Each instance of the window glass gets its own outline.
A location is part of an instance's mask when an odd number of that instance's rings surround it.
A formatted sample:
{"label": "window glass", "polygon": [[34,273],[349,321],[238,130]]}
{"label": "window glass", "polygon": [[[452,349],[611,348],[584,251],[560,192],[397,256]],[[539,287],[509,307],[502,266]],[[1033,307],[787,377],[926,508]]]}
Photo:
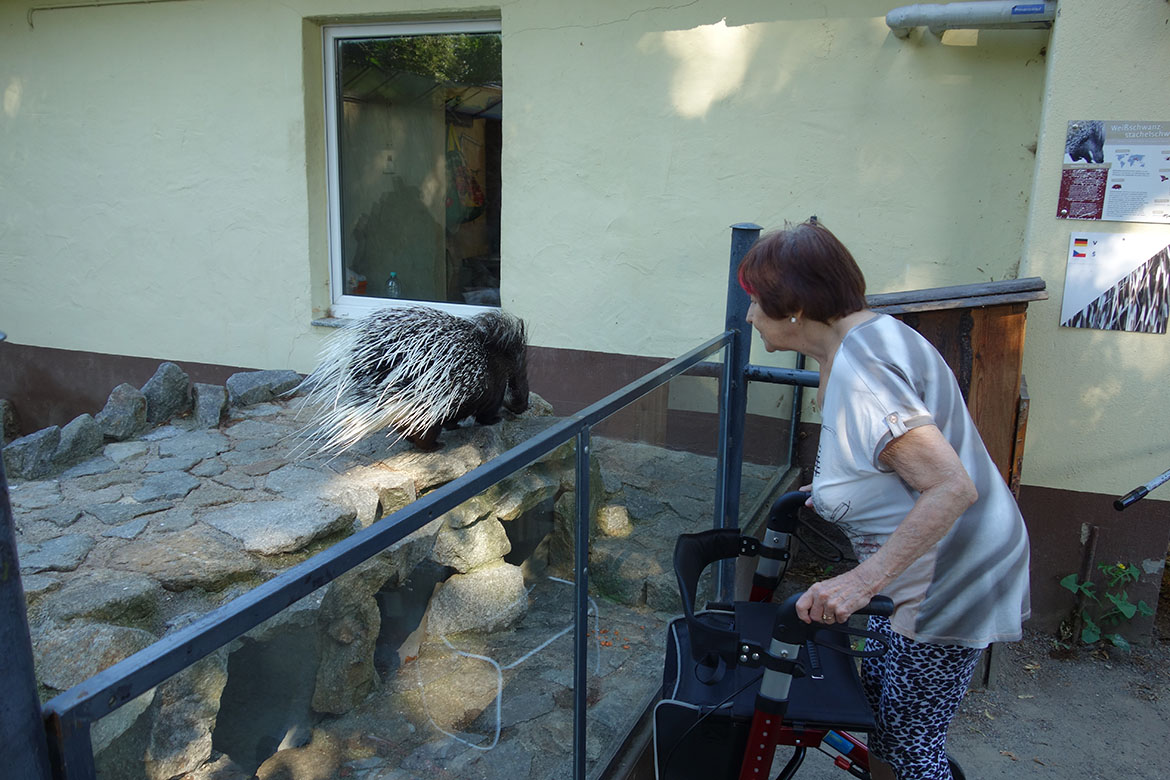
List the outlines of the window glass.
{"label": "window glass", "polygon": [[501,41],[497,23],[474,22],[326,28],[329,112],[331,252],[334,313],[344,315],[398,298],[444,304],[499,306],[500,267]]}

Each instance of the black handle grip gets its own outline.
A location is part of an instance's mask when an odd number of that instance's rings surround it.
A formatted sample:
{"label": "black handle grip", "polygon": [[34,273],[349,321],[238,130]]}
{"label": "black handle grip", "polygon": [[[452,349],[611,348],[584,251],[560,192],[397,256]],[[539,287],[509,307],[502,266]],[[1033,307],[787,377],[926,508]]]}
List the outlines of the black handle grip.
{"label": "black handle grip", "polygon": [[894,607],[892,600],[887,596],[879,594],[873,597],[867,606],[859,610],[854,614],[863,615],[871,615],[888,617],[892,614]]}
{"label": "black handle grip", "polygon": [[800,509],[809,498],[809,493],[797,491],[792,491],[782,495],[775,500],[768,514],[767,527],[772,530],[790,534],[794,533],[798,523]]}
{"label": "black handle grip", "polygon": [[[776,639],[793,644],[801,644],[817,631],[830,626],[815,622],[807,625],[797,617],[795,604],[804,593],[795,593],[787,598],[778,609],[773,635]],[[892,614],[894,605],[891,599],[887,596],[879,594],[871,599],[869,604],[855,613],[859,615],[871,615],[888,616]]]}
{"label": "black handle grip", "polygon": [[1114,510],[1121,511],[1146,496],[1149,492],[1147,486],[1141,486],[1131,491],[1113,502]]}

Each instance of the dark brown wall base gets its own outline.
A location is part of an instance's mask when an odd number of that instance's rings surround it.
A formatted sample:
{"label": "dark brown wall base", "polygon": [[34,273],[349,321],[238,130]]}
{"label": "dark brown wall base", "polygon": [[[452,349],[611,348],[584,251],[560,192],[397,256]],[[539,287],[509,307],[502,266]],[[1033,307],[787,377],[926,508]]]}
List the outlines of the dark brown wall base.
{"label": "dark brown wall base", "polygon": [[[65,425],[83,412],[95,415],[102,410],[112,389],[125,382],[139,388],[147,382],[165,359],[134,357],[36,347],[0,342],[0,397],[12,401],[20,419],[22,436],[52,425]],[[222,385],[231,374],[248,369],[171,360],[185,371],[193,382]]]}
{"label": "dark brown wall base", "polygon": [[[1074,595],[1059,585],[1059,580],[1068,574],[1080,572],[1087,553],[1088,526],[1097,525],[1098,531],[1096,554],[1091,566],[1098,593],[1103,594],[1105,588],[1095,564],[1134,564],[1143,569],[1142,580],[1125,588],[1132,602],[1143,600],[1152,607],[1156,607],[1165,576],[1162,568],[1153,574],[1145,574],[1144,567],[1154,569],[1165,562],[1170,544],[1170,516],[1166,502],[1148,499],[1138,502],[1123,512],[1116,512],[1111,505],[1115,496],[1030,486],[1021,487],[1020,507],[1029,528],[1032,554],[1032,576],[1033,628],[1053,631],[1071,614],[1076,602]],[[1130,629],[1121,633],[1137,641],[1149,640],[1154,624],[1170,626],[1170,616],[1160,615],[1153,618],[1134,618]]]}

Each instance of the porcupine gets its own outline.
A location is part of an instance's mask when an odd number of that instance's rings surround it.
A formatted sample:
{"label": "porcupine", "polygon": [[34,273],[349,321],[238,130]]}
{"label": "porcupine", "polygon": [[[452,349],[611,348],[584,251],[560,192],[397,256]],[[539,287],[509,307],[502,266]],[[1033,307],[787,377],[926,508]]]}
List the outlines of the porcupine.
{"label": "porcupine", "polygon": [[1073,162],[1083,160],[1088,163],[1101,164],[1104,160],[1104,131],[1103,122],[1099,120],[1085,120],[1069,123],[1069,128],[1066,138],[1066,153]]}
{"label": "porcupine", "polygon": [[517,415],[527,409],[529,391],[526,362],[526,333],[523,321],[495,309],[466,319],[432,308],[416,306],[381,309],[346,327],[325,345],[319,365],[302,384],[309,389],[305,404],[317,408],[311,438],[320,444],[320,451],[344,451],[369,433],[391,427],[421,451],[438,449],[441,428],[453,429],[462,420],[470,416],[483,425],[499,422],[501,405]]}

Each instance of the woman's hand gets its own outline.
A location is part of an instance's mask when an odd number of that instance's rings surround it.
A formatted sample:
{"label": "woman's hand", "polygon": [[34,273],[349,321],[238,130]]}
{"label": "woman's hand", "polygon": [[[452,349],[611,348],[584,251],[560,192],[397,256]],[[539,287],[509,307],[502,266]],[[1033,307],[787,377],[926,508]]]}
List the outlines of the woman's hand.
{"label": "woman's hand", "polygon": [[800,492],[809,493],[809,498],[805,502],[805,506],[809,508],[813,508],[813,503],[811,495],[813,487],[811,483],[799,487],[798,490]]}
{"label": "woman's hand", "polygon": [[868,605],[872,597],[878,593],[877,588],[867,581],[863,572],[854,569],[841,575],[814,584],[799,598],[795,606],[797,615],[802,621],[809,623],[814,621],[828,624],[843,623],[856,611]]}

